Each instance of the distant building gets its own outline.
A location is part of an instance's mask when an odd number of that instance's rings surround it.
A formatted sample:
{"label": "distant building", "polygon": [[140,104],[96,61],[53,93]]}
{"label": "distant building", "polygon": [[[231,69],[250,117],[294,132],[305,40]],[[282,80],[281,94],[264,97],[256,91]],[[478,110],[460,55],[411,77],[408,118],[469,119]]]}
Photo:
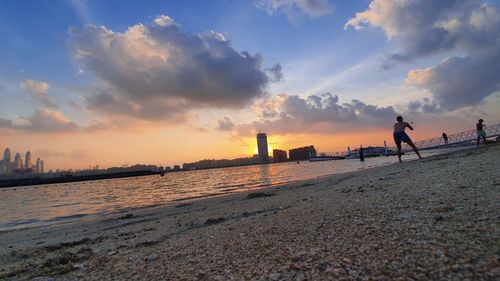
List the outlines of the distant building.
{"label": "distant building", "polygon": [[30,151],[27,151],[25,155],[25,162],[24,169],[30,169],[32,168],[31,155]]}
{"label": "distant building", "polygon": [[40,173],[40,158],[37,158],[35,165],[35,173],[38,173],[36,174]]}
{"label": "distant building", "polygon": [[312,157],[316,157],[316,149],[312,145],[310,146],[302,147],[289,150],[289,159],[292,160],[307,160],[311,158]]}
{"label": "distant building", "polygon": [[44,162],[42,159],[40,162],[40,171],[38,172],[43,173],[44,173]]}
{"label": "distant building", "polygon": [[3,161],[4,165],[11,162],[11,153],[9,148],[6,148],[4,151]]}
{"label": "distant building", "polygon": [[11,153],[9,148],[6,148],[4,151],[3,159],[2,164],[3,168],[2,170],[2,174],[9,174],[11,169]]}
{"label": "distant building", "polygon": [[264,133],[261,133],[257,134],[257,142],[258,154],[260,158],[262,163],[268,163],[269,161],[268,148],[267,139],[267,135]]}
{"label": "distant building", "polygon": [[180,170],[180,166],[178,165],[174,165],[174,170]]}
{"label": "distant building", "polygon": [[285,150],[273,149],[273,161],[276,162],[283,162],[287,160],[287,152]]}
{"label": "distant building", "polygon": [[19,170],[21,170],[23,165],[22,163],[22,159],[19,153],[16,153],[14,160],[14,169]]}

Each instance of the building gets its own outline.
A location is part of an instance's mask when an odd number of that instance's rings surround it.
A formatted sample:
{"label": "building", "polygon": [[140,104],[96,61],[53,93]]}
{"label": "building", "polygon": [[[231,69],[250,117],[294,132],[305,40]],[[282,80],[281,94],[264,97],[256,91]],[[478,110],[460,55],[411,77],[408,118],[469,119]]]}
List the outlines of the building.
{"label": "building", "polygon": [[40,158],[37,158],[35,166],[35,173],[38,173],[36,174],[40,173]]}
{"label": "building", "polygon": [[316,157],[316,149],[312,145],[310,146],[302,147],[289,150],[289,159],[292,160],[308,160],[312,157]]}
{"label": "building", "polygon": [[40,168],[39,173],[44,173],[44,162],[42,159],[40,162]]}
{"label": "building", "polygon": [[27,151],[25,155],[25,160],[24,169],[30,169],[32,168],[31,155],[30,151]]}
{"label": "building", "polygon": [[285,150],[273,149],[273,161],[276,162],[283,162],[287,160],[287,152]]}
{"label": "building", "polygon": [[6,148],[4,151],[3,159],[2,164],[2,174],[9,174],[11,169],[12,164],[11,163],[11,153],[9,148]]}
{"label": "building", "polygon": [[4,165],[9,164],[10,164],[11,160],[11,153],[9,148],[6,148],[4,151],[3,161]]}
{"label": "building", "polygon": [[23,167],[22,159],[19,153],[16,153],[14,160],[14,169],[19,170],[21,170]]}
{"label": "building", "polygon": [[268,148],[267,139],[267,135],[264,133],[261,133],[257,134],[257,142],[258,154],[260,158],[262,163],[268,163],[269,161]]}

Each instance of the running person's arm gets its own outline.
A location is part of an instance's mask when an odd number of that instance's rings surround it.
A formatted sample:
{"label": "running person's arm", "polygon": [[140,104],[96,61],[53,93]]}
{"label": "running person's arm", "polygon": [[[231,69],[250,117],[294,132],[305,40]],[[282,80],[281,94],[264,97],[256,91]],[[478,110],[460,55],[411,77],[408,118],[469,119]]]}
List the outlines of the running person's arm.
{"label": "running person's arm", "polygon": [[408,123],[406,123],[406,125],[410,130],[414,130],[412,126]]}

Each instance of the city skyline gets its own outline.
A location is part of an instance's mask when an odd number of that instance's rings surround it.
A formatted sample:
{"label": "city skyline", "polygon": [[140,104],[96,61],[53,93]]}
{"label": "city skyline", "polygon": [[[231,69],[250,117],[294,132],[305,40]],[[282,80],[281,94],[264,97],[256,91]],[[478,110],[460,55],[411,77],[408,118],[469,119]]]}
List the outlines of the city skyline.
{"label": "city skyline", "polygon": [[472,129],[480,117],[489,125],[500,123],[500,68],[500,4],[497,0],[407,1],[369,0],[355,1],[316,0],[152,1],[135,2],[83,0],[79,1],[5,1],[0,3],[0,134],[0,148],[8,147],[15,151],[32,151],[31,162],[22,154],[23,166],[36,165],[35,155],[47,161],[45,170],[61,168],[85,169],[89,166],[109,167],[147,163],[170,166],[206,159],[249,157],[259,151],[255,136],[259,131],[267,134],[268,150],[303,147],[313,144],[322,151],[343,151],[348,146],[382,146],[384,141],[392,143],[392,126],[397,115],[403,115],[416,129],[409,134],[416,140]]}
{"label": "city skyline", "polygon": [[4,175],[23,174],[21,175],[30,174],[43,174],[45,171],[45,164],[43,159],[37,158],[35,164],[32,163],[31,154],[30,150],[26,151],[24,160],[19,152],[15,153],[13,161],[12,161],[12,154],[10,148],[6,147],[3,151],[3,156],[0,160],[0,176]]}

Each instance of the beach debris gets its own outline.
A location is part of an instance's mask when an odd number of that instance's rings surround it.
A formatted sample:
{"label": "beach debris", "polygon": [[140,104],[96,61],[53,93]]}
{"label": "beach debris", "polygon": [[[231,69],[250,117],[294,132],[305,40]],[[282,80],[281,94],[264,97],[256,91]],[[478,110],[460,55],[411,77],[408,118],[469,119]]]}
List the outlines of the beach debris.
{"label": "beach debris", "polygon": [[55,279],[51,277],[36,277],[31,280],[33,281],[54,281]]}
{"label": "beach debris", "polygon": [[454,210],[454,207],[452,206],[447,205],[449,206],[445,206],[437,208],[436,209],[437,212],[442,213],[452,211]]}
{"label": "beach debris", "polygon": [[218,217],[220,218],[209,218],[205,221],[205,225],[210,225],[220,223],[226,220],[226,218],[222,217]]}
{"label": "beach debris", "polygon": [[107,253],[108,256],[112,256],[118,253],[115,251],[111,251]]}
{"label": "beach debris", "polygon": [[181,204],[175,205],[175,208],[179,208],[186,207],[193,205],[193,204],[188,203],[185,203]]}
{"label": "beach debris", "polygon": [[158,259],[159,257],[159,255],[154,253],[155,254],[152,254],[146,257],[145,259],[147,262],[151,262]]}
{"label": "beach debris", "polygon": [[265,197],[269,197],[277,195],[274,193],[267,193],[261,192],[257,192],[255,193],[251,193],[247,195],[247,199],[251,199]]}
{"label": "beach debris", "polygon": [[129,213],[129,214],[119,217],[117,218],[121,220],[131,219],[135,217],[132,213]]}
{"label": "beach debris", "polygon": [[82,239],[69,242],[63,242],[61,243],[48,245],[43,247],[45,250],[49,251],[53,251],[58,250],[62,248],[69,247],[71,247],[86,243],[91,241],[91,239],[87,237],[82,238]]}

